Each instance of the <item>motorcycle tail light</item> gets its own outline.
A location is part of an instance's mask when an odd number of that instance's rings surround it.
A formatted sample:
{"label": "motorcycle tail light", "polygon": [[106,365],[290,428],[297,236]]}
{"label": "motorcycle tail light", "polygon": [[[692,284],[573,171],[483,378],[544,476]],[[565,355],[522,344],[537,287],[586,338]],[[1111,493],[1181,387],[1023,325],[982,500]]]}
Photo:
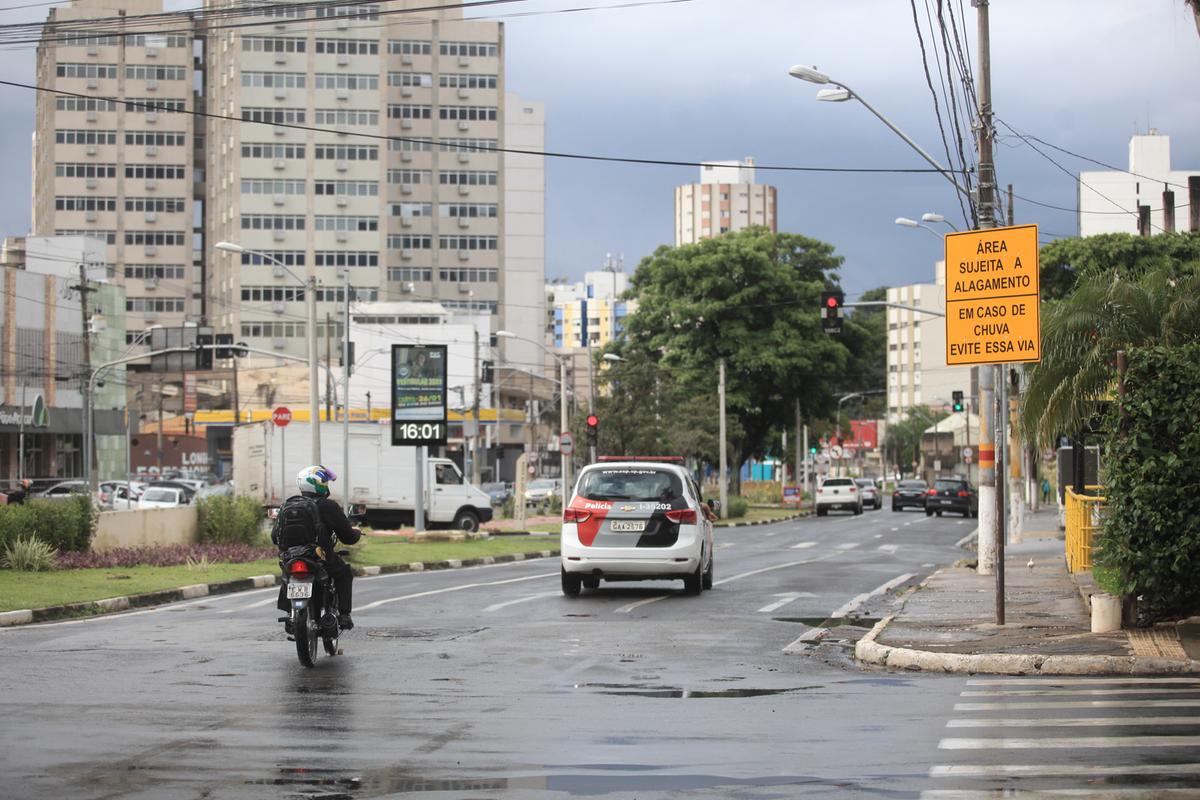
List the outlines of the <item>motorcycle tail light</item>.
{"label": "motorcycle tail light", "polygon": [[591,515],[591,511],[569,508],[565,508],[563,514],[563,523],[582,523],[587,521]]}
{"label": "motorcycle tail light", "polygon": [[676,524],[695,524],[697,520],[697,516],[694,509],[686,508],[688,509],[679,509],[667,511],[665,515],[670,521]]}
{"label": "motorcycle tail light", "polygon": [[309,565],[305,561],[299,560],[291,562],[288,566],[288,572],[293,575],[306,575],[310,573]]}

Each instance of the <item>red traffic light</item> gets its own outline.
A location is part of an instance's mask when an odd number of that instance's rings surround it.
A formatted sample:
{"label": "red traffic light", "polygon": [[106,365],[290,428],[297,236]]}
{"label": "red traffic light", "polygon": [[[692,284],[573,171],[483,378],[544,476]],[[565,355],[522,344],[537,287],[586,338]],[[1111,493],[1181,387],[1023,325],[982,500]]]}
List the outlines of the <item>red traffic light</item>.
{"label": "red traffic light", "polygon": [[835,296],[831,296],[826,299],[826,303],[827,307],[832,308],[836,308],[839,304],[839,299]]}
{"label": "red traffic light", "polygon": [[588,427],[593,428],[598,427],[599,422],[599,418],[593,414],[589,414],[586,419],[586,423]]}

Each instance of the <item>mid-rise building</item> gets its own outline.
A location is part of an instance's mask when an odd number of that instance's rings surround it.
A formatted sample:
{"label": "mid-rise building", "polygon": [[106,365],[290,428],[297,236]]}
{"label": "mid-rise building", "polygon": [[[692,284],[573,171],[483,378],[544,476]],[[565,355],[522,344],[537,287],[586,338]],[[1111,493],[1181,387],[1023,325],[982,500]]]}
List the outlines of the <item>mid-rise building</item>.
{"label": "mid-rise building", "polygon": [[193,111],[196,107],[196,70],[193,62],[191,17],[180,14],[158,34],[137,17],[163,11],[162,0],[72,0],[71,5],[51,9],[37,55],[37,84],[47,90],[37,93],[33,157],[33,236],[95,236],[106,241],[105,258],[116,282],[124,286],[127,327],[132,333],[150,325],[176,326],[203,318],[203,252],[194,248],[196,170],[193,158],[197,143]]}
{"label": "mid-rise building", "polygon": [[1171,169],[1170,137],[1151,129],[1148,133],[1133,136],[1129,143],[1129,171],[1084,171],[1079,174],[1079,235],[1084,236],[1106,233],[1129,233],[1149,235],[1170,231],[1200,230],[1200,169],[1185,170]]}
{"label": "mid-rise building", "polygon": [[775,187],[755,183],[754,159],[747,157],[742,162],[730,161],[706,163],[700,168],[700,182],[677,187],[675,191],[675,246],[695,243],[703,239],[753,226],[764,226],[773,232],[777,231],[777,193]]}

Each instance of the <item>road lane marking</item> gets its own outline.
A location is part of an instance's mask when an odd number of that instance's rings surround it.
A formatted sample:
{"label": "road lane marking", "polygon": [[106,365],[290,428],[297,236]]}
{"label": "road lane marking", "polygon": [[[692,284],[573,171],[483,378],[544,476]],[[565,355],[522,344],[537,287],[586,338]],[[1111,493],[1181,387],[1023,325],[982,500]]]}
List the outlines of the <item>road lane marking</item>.
{"label": "road lane marking", "polygon": [[956,703],[953,710],[974,712],[991,711],[1034,711],[1043,709],[1052,710],[1111,708],[1200,708],[1200,700],[1184,699],[1175,699],[1171,700],[1133,700],[1081,701],[1017,702],[983,703]]}
{"label": "road lane marking", "polygon": [[998,790],[926,790],[921,792],[919,800],[995,800],[1000,797],[1007,798],[1029,798],[1029,800],[1048,800],[1052,798],[1072,798],[1081,797],[1090,800],[1146,800],[1153,798],[1197,800],[1200,796],[1200,789],[1154,787],[1149,792],[1145,789],[1102,789],[1093,787],[1086,789],[1049,789],[1027,790],[1012,789]]}
{"label": "road lane marking", "polygon": [[1113,777],[1131,775],[1146,776],[1169,775],[1200,775],[1200,763],[1152,764],[1134,764],[1119,766],[1092,764],[1059,764],[1050,763],[1034,765],[958,765],[934,766],[929,773],[930,777],[988,778],[1029,777],[1047,778],[1052,777]]}
{"label": "road lane marking", "polygon": [[790,549],[805,549],[817,545],[817,542],[813,541],[806,541],[790,546]]}
{"label": "road lane marking", "polygon": [[[811,559],[780,564],[734,575],[714,582],[714,587],[726,584],[738,580],[772,571],[810,564],[830,558],[834,553],[817,556]],[[613,613],[628,613],[638,608],[648,604],[666,599],[675,595],[669,594],[663,594],[641,600],[616,608]]]}
{"label": "road lane marking", "polygon": [[894,555],[899,548],[899,545],[893,544],[886,544],[878,547],[877,549],[888,553]]}
{"label": "road lane marking", "polygon": [[1177,717],[1089,717],[1031,718],[1016,718],[1006,719],[990,718],[968,719],[952,719],[947,724],[947,728],[992,728],[1087,727],[1155,726],[1160,725],[1180,725],[1195,726],[1200,725],[1200,716],[1183,716]]}
{"label": "road lane marking", "polygon": [[968,690],[961,693],[963,697],[1034,697],[1063,696],[1101,696],[1124,695],[1150,695],[1163,694],[1166,689],[1144,688],[1127,688],[1105,689],[1075,690],[1047,688],[1043,689],[972,691]]}
{"label": "road lane marking", "polygon": [[830,614],[829,618],[837,618],[846,616],[874,596],[882,594],[912,578],[914,574],[903,574],[885,583],[868,593],[859,594],[848,602]]}
{"label": "road lane marking", "polygon": [[771,595],[782,599],[758,609],[758,613],[770,613],[800,598],[812,598],[818,596],[808,592],[793,592],[791,593],[779,593]]}
{"label": "road lane marking", "polygon": [[892,532],[898,532],[899,530],[899,528],[897,527],[894,527],[890,528],[891,533]]}
{"label": "road lane marking", "polygon": [[493,586],[557,577],[560,573],[546,573],[530,576],[494,581],[465,584],[379,600],[362,606],[357,606],[354,610],[356,614],[388,604],[405,600],[414,599],[487,586]]}
{"label": "road lane marking", "polygon": [[967,681],[967,686],[988,686],[992,685],[1011,686],[1023,685],[1043,687],[1049,684],[1057,685],[1128,684],[1183,684],[1200,686],[1200,679],[1185,677],[1156,677],[1147,679],[1130,676],[1124,677],[1090,678],[1021,678],[999,679],[972,679]]}
{"label": "road lane marking", "polygon": [[839,550],[844,551],[856,548],[860,545],[856,542],[847,542],[837,545],[836,549]]}
{"label": "road lane marking", "polygon": [[494,611],[517,604],[561,595],[561,591],[547,592],[541,593],[496,604],[484,608],[485,613]]}
{"label": "road lane marking", "polygon": [[715,544],[714,549],[726,549],[734,547],[736,543],[730,542],[723,542],[721,543]]}
{"label": "road lane marking", "polygon": [[1130,748],[1183,747],[1200,747],[1200,736],[1108,736],[1104,737],[1056,737],[1034,738],[950,738],[941,740],[937,748],[948,750],[1034,749]]}
{"label": "road lane marking", "polygon": [[277,601],[278,589],[273,587],[271,590],[273,596],[250,604],[241,605],[233,608],[222,610],[218,613],[227,614],[258,608]]}
{"label": "road lane marking", "polygon": [[811,629],[783,648],[783,653],[788,654],[794,654],[806,652],[806,645],[820,640],[824,635],[828,633],[828,629],[823,627],[817,627]]}
{"label": "road lane marking", "polygon": [[883,534],[875,534],[873,538],[878,539],[882,538],[883,536]]}

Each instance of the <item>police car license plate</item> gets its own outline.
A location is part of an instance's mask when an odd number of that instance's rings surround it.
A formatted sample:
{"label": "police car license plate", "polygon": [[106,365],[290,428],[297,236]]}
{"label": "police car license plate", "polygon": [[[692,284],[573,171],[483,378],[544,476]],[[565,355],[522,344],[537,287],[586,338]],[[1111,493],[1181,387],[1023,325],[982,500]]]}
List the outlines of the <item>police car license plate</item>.
{"label": "police car license plate", "polygon": [[640,532],[644,531],[647,524],[645,520],[615,520],[610,523],[612,532]]}
{"label": "police car license plate", "polygon": [[290,582],[287,587],[287,599],[304,599],[311,598],[312,594],[312,582]]}

